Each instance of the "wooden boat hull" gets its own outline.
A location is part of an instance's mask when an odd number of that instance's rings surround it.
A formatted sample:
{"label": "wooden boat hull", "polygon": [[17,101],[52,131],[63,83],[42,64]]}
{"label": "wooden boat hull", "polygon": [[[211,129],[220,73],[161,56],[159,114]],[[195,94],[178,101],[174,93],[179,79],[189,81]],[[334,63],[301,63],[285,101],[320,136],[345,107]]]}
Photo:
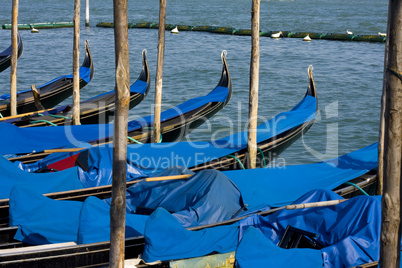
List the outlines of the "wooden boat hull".
{"label": "wooden boat hull", "polygon": [[[113,120],[115,104],[115,90],[104,93],[80,103],[80,124],[103,124],[108,123]],[[4,120],[1,122],[11,123],[20,127],[29,127],[71,124],[72,112],[73,103],[69,105],[64,106],[48,111],[49,115],[39,116],[37,113],[32,115],[10,120]],[[150,76],[149,69],[146,57],[146,51],[144,50],[142,54],[142,70],[137,80],[130,88],[130,100],[129,109],[131,109],[138,105],[144,99],[148,93],[150,88]],[[136,82],[142,82],[137,86]]]}
{"label": "wooden boat hull", "polygon": [[[11,51],[12,47],[10,45],[7,49],[0,53],[0,73],[7,69],[11,64]],[[22,55],[23,51],[23,46],[22,39],[19,33],[18,34],[18,58]]]}
{"label": "wooden boat hull", "polygon": [[[64,100],[72,95],[73,91],[73,77],[63,76],[52,81],[38,88],[40,92],[40,101],[44,108],[47,109],[52,108],[60,103]],[[27,90],[17,94],[17,113],[19,114],[37,111],[37,108],[31,91]],[[82,67],[88,68],[90,70],[89,81],[92,79],[94,73],[94,69],[92,57],[89,48],[87,41],[86,43],[86,54]],[[10,116],[10,105],[9,101],[0,101],[0,112],[3,117]],[[81,78],[79,84],[81,89],[89,83]]]}
{"label": "wooden boat hull", "polygon": [[[217,86],[208,94],[204,96],[192,99],[175,107],[162,112],[161,117],[161,133],[163,142],[179,140],[184,136],[203,123],[222,109],[229,101],[232,95],[232,85],[230,75],[226,61],[225,52],[222,55],[222,69],[221,78]],[[128,131],[129,143],[148,142],[152,142],[152,137],[153,117],[150,116],[128,122]],[[92,137],[85,140],[81,140],[95,145],[108,143],[112,143],[113,135],[108,135],[104,138],[99,138],[99,134],[102,128],[109,128],[112,126],[100,126],[97,131],[89,133]],[[13,161],[17,160],[24,163],[28,163],[39,160],[50,153],[45,152],[31,153],[20,154],[20,156],[9,160]],[[48,149],[58,149],[60,145],[56,146],[47,144]],[[81,126],[74,126],[78,133]],[[36,151],[42,151],[36,149]]]}
{"label": "wooden boat hull", "polygon": [[[14,252],[8,252],[0,251],[0,267],[49,267],[63,265],[63,267],[98,267],[104,265],[108,265],[109,257],[109,250],[110,246],[109,242],[101,242],[89,244],[67,246],[53,249],[42,249],[39,247],[31,247],[24,250],[26,251],[18,251],[18,247],[27,246],[18,241],[12,240],[17,229],[16,227],[0,228],[0,249],[9,249],[16,248]],[[143,237],[126,238],[125,242],[125,259],[136,258],[143,252],[145,242]],[[359,187],[366,190],[376,182],[376,171],[371,171],[353,180]],[[344,197],[343,193],[346,193],[348,198],[363,194],[357,188],[346,185],[338,187],[335,191]],[[163,262],[151,267],[170,267],[168,262]],[[189,228],[192,229],[202,229],[203,226]],[[233,221],[227,221],[227,224],[231,224]],[[74,198],[70,200],[78,200]],[[145,265],[137,267],[145,267]],[[66,198],[65,195],[62,199]],[[95,196],[101,197],[95,194]]]}

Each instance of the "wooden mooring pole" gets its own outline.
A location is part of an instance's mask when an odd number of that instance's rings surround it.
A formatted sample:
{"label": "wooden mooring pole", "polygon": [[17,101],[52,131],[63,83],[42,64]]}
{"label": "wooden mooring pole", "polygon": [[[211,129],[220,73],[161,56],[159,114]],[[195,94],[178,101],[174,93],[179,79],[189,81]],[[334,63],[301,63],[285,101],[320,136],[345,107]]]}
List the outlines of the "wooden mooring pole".
{"label": "wooden mooring pole", "polygon": [[12,0],[12,23],[11,40],[12,48],[11,52],[11,56],[10,87],[10,115],[14,117],[17,113],[17,70],[18,48],[18,18],[19,0]]}
{"label": "wooden mooring pole", "polygon": [[402,0],[389,0],[387,35],[384,65],[384,75],[381,122],[380,127],[380,134],[379,159],[381,163],[379,167],[379,179],[383,181],[382,214],[380,255],[379,267],[400,267],[401,215],[400,203],[401,187],[402,134]]}
{"label": "wooden mooring pole", "polygon": [[73,106],[72,125],[80,125],[80,88],[79,83],[80,85],[79,79],[80,81],[79,72],[80,67],[79,58],[79,52],[80,30],[80,0],[75,0],[74,11],[74,16],[73,20],[74,26],[73,51]]}
{"label": "wooden mooring pole", "polygon": [[160,143],[160,131],[161,133],[160,126],[161,107],[162,91],[162,82],[163,70],[164,58],[165,36],[165,28],[166,6],[166,0],[160,0],[159,21],[158,44],[158,50],[157,65],[155,81],[155,102],[154,113],[153,134],[153,138],[155,143]]}
{"label": "wooden mooring pole", "polygon": [[86,27],[89,27],[89,0],[86,0],[86,18],[85,23]]}
{"label": "wooden mooring pole", "polygon": [[252,45],[251,50],[250,73],[249,102],[249,112],[248,135],[248,140],[247,144],[249,157],[248,158],[248,168],[255,168],[256,166],[257,145],[256,140],[256,134],[258,110],[258,98],[259,76],[259,59],[260,55],[259,50],[259,35],[260,29],[259,25],[260,17],[260,0],[253,0],[252,2],[251,23],[252,21],[251,34],[251,41]]}
{"label": "wooden mooring pole", "polygon": [[113,153],[112,199],[110,213],[110,253],[109,266],[113,268],[118,267],[124,267],[125,229],[126,186],[126,169],[127,147],[127,130],[130,94],[129,93],[130,84],[129,69],[128,23],[127,14],[127,0],[114,0],[114,25],[115,47],[115,61],[116,69],[115,73],[116,79],[115,84],[116,100],[114,126]]}

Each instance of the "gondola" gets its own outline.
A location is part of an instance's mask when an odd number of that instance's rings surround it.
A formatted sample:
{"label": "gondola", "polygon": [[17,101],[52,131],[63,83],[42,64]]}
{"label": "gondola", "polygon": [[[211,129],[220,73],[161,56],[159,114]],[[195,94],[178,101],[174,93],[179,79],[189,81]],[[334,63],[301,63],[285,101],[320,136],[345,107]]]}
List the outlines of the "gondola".
{"label": "gondola", "polygon": [[[140,182],[136,188],[128,189],[128,200],[135,200],[140,203],[132,203],[139,214],[127,214],[126,220],[127,224],[139,224],[139,226],[126,227],[132,235],[134,231],[143,232],[141,222],[153,226],[151,218],[159,218],[149,213],[156,213],[160,210],[158,202],[165,202],[164,207],[176,216],[166,217],[181,219],[181,223],[189,221],[182,221],[190,214],[196,211],[197,217],[192,216],[190,222],[196,221],[202,225],[194,227],[189,226],[189,230],[197,230],[209,227],[232,224],[253,214],[269,214],[293,202],[300,196],[316,188],[322,189],[326,191],[334,189],[344,183],[358,178],[374,169],[377,164],[377,145],[375,144],[340,157],[313,164],[273,168],[221,172],[208,170],[193,175],[190,179],[160,183]],[[39,216],[33,216],[32,211],[38,212],[45,225],[34,223],[30,227],[20,223],[22,229],[18,232],[18,237],[25,236],[27,241],[52,241],[53,237],[47,233],[49,221],[48,217],[53,217],[52,226],[59,226],[58,222],[63,222],[61,229],[70,228],[71,224],[66,226],[64,216],[72,220],[74,215],[89,213],[89,218],[85,217],[81,219],[90,226],[79,226],[81,239],[103,239],[110,234],[99,232],[89,237],[85,230],[91,229],[91,223],[94,229],[103,228],[101,222],[109,217],[106,203],[93,197],[89,198],[83,203],[51,200],[30,192],[29,185],[13,191],[12,196],[15,208],[28,213],[23,217],[33,221]],[[98,242],[79,244],[72,242],[43,246],[29,247],[25,244],[12,239],[16,231],[16,227],[8,227],[0,229],[1,247],[8,250],[0,250],[0,265],[8,265],[12,266],[23,265],[50,265],[58,263],[67,266],[93,266],[107,264],[109,255],[108,251],[110,246],[108,242]],[[127,258],[136,258],[144,251],[144,237],[140,234],[133,237],[127,236],[125,254]],[[137,194],[142,192],[151,200],[156,194],[160,198],[162,193],[163,198],[156,203],[139,201],[136,198],[145,198]],[[204,189],[209,187],[211,191],[205,193],[206,199],[201,196],[190,198],[191,194],[198,193],[188,189]],[[185,199],[191,207],[183,206],[177,211],[165,201],[180,204]],[[215,216],[207,217],[202,213],[214,214],[216,205],[220,205],[219,218],[217,222]],[[83,208],[74,211],[52,212],[61,208],[81,206]],[[18,222],[21,216],[19,211],[12,222]],[[170,195],[164,195],[157,187],[168,191]],[[172,220],[167,220],[163,225],[169,226]],[[183,195],[180,191],[186,191],[189,195]],[[59,198],[63,200],[70,199],[65,196]],[[171,191],[176,188],[180,188],[176,193]],[[89,220],[94,216],[97,220]],[[197,199],[197,203],[190,203]],[[169,172],[178,172],[173,169]],[[199,182],[204,186],[200,188]],[[67,237],[72,236],[66,232]],[[24,247],[19,249],[12,247]]]}
{"label": "gondola", "polygon": [[[40,96],[39,99],[42,106],[46,109],[52,108],[73,94],[73,75],[72,75],[61,76],[52,80],[48,83],[44,84],[37,88]],[[32,90],[24,90],[26,91],[17,92],[17,113],[19,114],[26,113],[38,110],[35,101]],[[79,71],[80,75],[80,88],[82,88],[90,82],[94,74],[94,69],[92,57],[89,48],[88,42],[85,42],[85,48],[86,52],[84,61]],[[3,117],[10,116],[10,94],[5,94],[0,97],[0,112]]]}
{"label": "gondola", "polygon": [[[0,73],[7,69],[11,64],[11,56],[12,46],[10,45],[9,47],[0,53]],[[18,34],[18,58],[22,55],[23,51],[23,46],[22,39],[19,33]]]}
{"label": "gondola", "polygon": [[[27,161],[37,160],[42,158],[48,153],[38,154],[32,152],[39,152],[44,150],[60,148],[83,142],[94,144],[103,144],[112,142],[113,134],[113,124],[84,125],[76,126],[60,126],[52,127],[18,128],[12,125],[0,123],[0,136],[8,141],[9,146],[0,148],[0,155],[11,154],[23,155],[30,154],[32,155],[22,157]],[[161,115],[161,129],[162,141],[166,142],[179,140],[221,110],[229,101],[232,95],[232,85],[229,70],[226,61],[225,50],[222,54],[222,72],[220,80],[217,86],[207,95],[189,100],[177,106],[162,112]],[[153,116],[149,116],[128,122],[128,138],[130,143],[142,143],[151,141],[152,136]],[[7,135],[4,133],[13,133],[13,135]]]}
{"label": "gondola", "polygon": [[[128,146],[128,158],[133,162],[140,166],[146,166],[148,173],[157,172],[168,166],[180,165],[185,166],[193,171],[197,171],[209,168],[221,170],[233,170],[247,167],[247,130],[215,141],[195,142],[180,142],[172,144],[134,144]],[[303,99],[293,108],[290,111],[279,114],[258,126],[257,132],[258,158],[257,166],[261,167],[266,165],[305,133],[313,125],[318,107],[317,103],[315,83],[312,74],[312,67],[308,67],[309,81],[309,85]],[[104,145],[100,148],[95,147],[83,150],[77,153],[58,153],[56,157],[50,159],[48,158],[41,161],[35,161],[40,154],[33,154],[32,158],[28,157],[23,157],[9,158],[13,161],[21,161],[25,163],[31,163],[35,162],[42,168],[55,162],[61,163],[63,158],[69,164],[65,166],[58,165],[58,169],[62,169],[70,167],[75,164],[75,160],[71,162],[70,157],[76,159],[81,153],[80,162],[86,161],[84,158],[91,154],[102,155],[106,158],[110,158],[113,148],[109,145]],[[170,160],[170,163],[166,163],[165,159]]]}
{"label": "gondola", "polygon": [[[113,90],[96,96],[80,103],[80,124],[92,124],[109,123],[112,119],[113,121],[115,101],[115,91]],[[16,116],[11,119],[4,118],[0,120],[0,122],[11,123],[17,126],[22,127],[51,126],[69,124],[71,124],[72,110],[73,105],[71,104],[52,109],[41,113],[33,113],[25,116],[21,115],[16,118]],[[142,53],[142,69],[137,81],[130,86],[130,99],[129,110],[136,106],[145,98],[149,91],[150,85],[150,78],[149,69],[146,57],[146,49]]]}

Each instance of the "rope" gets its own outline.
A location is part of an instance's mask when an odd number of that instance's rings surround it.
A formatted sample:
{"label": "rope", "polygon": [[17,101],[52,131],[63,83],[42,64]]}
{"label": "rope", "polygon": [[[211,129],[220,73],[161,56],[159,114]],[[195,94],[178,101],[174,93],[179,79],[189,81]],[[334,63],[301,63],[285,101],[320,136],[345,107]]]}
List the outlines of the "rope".
{"label": "rope", "polygon": [[135,143],[139,144],[143,144],[143,143],[136,140],[128,136],[127,139]]}
{"label": "rope", "polygon": [[[151,126],[152,127],[143,127],[143,129],[148,129],[152,130],[155,129]],[[161,143],[162,141],[162,133],[160,133],[160,139],[158,143]]]}
{"label": "rope", "polygon": [[366,192],[360,187],[354,183],[350,182],[346,182],[344,183],[352,186],[358,189],[359,190],[365,195],[369,196],[370,195]]}
{"label": "rope", "polygon": [[0,112],[0,118],[4,118],[2,114]]}
{"label": "rope", "polygon": [[397,76],[401,81],[402,79],[402,74],[397,71],[390,68],[386,68],[386,70]]}
{"label": "rope", "polygon": [[263,160],[263,167],[267,166],[266,165],[265,156],[262,150],[257,146],[257,148],[262,156]]}
{"label": "rope", "polygon": [[55,115],[49,114],[47,115],[55,118],[73,119],[70,117],[58,115]]}
{"label": "rope", "polygon": [[239,160],[236,156],[231,155],[227,155],[227,157],[233,158],[239,163],[242,168],[242,169],[246,169],[245,168],[241,161],[240,162],[240,158]]}
{"label": "rope", "polygon": [[38,123],[43,122],[47,123],[53,126],[57,126],[57,125],[47,120],[38,120],[34,121],[31,121],[30,124]]}

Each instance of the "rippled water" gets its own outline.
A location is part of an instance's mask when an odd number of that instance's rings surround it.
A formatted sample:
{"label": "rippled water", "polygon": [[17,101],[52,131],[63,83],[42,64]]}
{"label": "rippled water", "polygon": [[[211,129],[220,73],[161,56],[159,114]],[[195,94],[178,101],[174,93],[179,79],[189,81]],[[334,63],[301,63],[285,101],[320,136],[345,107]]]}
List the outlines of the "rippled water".
{"label": "rippled water", "polygon": [[[308,42],[290,38],[276,40],[261,36],[260,43],[260,82],[259,115],[263,118],[269,118],[280,112],[289,110],[303,97],[308,84],[307,69],[310,64],[314,66],[314,76],[317,88],[320,113],[317,121],[304,137],[293,145],[282,155],[288,164],[308,163],[350,152],[377,141],[380,111],[385,43],[347,42],[319,40]],[[221,71],[220,53],[223,49],[228,51],[227,59],[232,78],[234,94],[229,104],[207,124],[188,136],[193,140],[210,140],[211,131],[218,131],[216,138],[244,129],[247,117],[251,37],[222,35],[199,32],[181,32],[177,36],[167,32],[166,37],[163,83],[163,102],[167,107],[178,104],[190,98],[206,94],[218,83]],[[261,0],[261,31],[299,31],[329,33],[343,33],[348,29],[357,34],[375,34],[386,31],[388,1],[383,0],[353,1],[340,0],[336,1],[312,0],[277,1]],[[38,34],[32,34],[28,31],[21,31],[25,51],[18,61],[18,90],[29,89],[31,84],[39,85],[61,75],[72,73],[73,28],[41,30]],[[113,1],[99,0],[90,0],[90,27],[84,27],[85,1],[82,1],[81,22],[81,57],[83,58],[84,39],[89,40],[96,70],[94,79],[81,93],[82,100],[114,88],[114,52],[113,29],[95,27],[98,22],[113,22]],[[171,24],[194,25],[211,25],[249,29],[251,1],[245,0],[172,1],[168,1],[166,22]],[[130,120],[151,113],[150,106],[154,99],[154,80],[157,52],[157,29],[129,29],[130,61],[132,83],[137,77],[141,67],[141,51],[147,48],[152,82],[151,91],[146,99],[130,112]],[[48,0],[37,1],[19,0],[19,23],[57,22],[72,21],[74,1]],[[129,22],[158,22],[158,1],[129,1]],[[11,1],[7,1],[0,13],[0,24],[11,23]],[[7,93],[9,89],[9,72],[0,73],[0,94]],[[10,30],[0,30],[0,51],[10,45]],[[228,117],[234,124],[229,128]],[[64,103],[72,103],[71,97]]]}

